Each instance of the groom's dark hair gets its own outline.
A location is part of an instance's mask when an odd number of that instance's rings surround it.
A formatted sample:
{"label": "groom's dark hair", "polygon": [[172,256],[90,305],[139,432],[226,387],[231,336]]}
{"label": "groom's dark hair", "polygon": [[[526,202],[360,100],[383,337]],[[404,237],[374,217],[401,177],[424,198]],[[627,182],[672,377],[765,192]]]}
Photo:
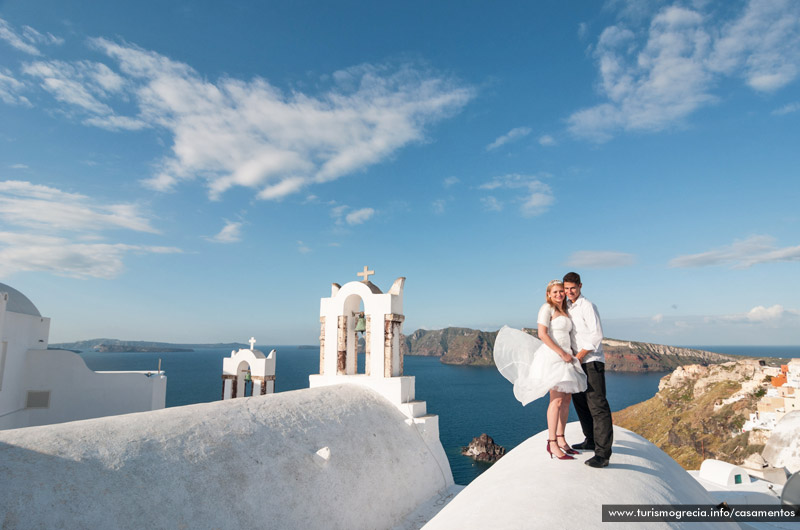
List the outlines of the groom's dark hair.
{"label": "groom's dark hair", "polygon": [[581,279],[579,274],[574,272],[568,272],[563,278],[563,282],[568,282],[577,284],[581,285]]}

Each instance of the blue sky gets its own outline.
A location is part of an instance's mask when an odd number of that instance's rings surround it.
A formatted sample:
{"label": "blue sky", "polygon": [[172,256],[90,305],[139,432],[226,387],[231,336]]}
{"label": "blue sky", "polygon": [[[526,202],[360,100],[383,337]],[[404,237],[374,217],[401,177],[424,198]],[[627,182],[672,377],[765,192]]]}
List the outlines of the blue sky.
{"label": "blue sky", "polygon": [[572,269],[582,274],[585,295],[599,306],[607,336],[668,344],[798,344],[800,317],[799,171],[800,165],[800,3],[791,1],[697,2],[340,2],[82,2],[6,0],[0,10],[0,280],[27,294],[51,323],[52,342],[99,337],[186,342],[244,341],[253,334],[263,344],[314,343],[318,338],[319,299],[330,295],[330,283],[352,281],[365,264],[377,272],[372,281],[386,290],[397,276],[406,276],[404,331],[459,326],[487,329],[533,325],[546,283]]}

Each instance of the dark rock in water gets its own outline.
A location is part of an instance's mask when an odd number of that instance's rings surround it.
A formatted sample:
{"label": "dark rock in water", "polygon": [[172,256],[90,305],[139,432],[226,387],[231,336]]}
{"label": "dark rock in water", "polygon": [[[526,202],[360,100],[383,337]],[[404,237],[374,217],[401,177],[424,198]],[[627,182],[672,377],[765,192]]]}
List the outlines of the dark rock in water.
{"label": "dark rock in water", "polygon": [[496,444],[492,438],[485,433],[473,439],[467,447],[462,448],[462,454],[474,458],[475,460],[492,463],[500,459],[506,452],[505,448]]}

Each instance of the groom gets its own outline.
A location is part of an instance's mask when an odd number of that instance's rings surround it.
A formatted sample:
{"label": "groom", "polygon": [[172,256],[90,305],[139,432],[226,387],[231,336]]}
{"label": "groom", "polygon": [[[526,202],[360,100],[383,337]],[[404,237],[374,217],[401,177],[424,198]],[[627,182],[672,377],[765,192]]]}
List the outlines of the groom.
{"label": "groom", "polygon": [[572,445],[575,449],[594,450],[595,456],[584,462],[591,467],[600,468],[608,466],[612,450],[613,435],[611,411],[606,396],[604,354],[602,348],[603,330],[596,306],[581,295],[581,280],[579,274],[570,271],[563,278],[563,283],[568,299],[568,312],[573,322],[572,337],[572,347],[587,377],[587,391],[573,394],[573,401],[585,438],[582,443]]}

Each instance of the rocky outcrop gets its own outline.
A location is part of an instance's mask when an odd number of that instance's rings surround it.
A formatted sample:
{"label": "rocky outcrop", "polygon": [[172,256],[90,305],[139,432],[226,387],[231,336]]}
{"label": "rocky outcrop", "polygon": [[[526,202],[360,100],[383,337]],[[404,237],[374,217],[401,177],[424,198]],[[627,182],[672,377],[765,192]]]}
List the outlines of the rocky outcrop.
{"label": "rocky outcrop", "polygon": [[[607,370],[619,372],[668,372],[679,366],[694,364],[707,365],[740,359],[740,357],[699,350],[640,342],[607,339],[603,341]],[[436,356],[445,364],[489,366],[493,364],[492,352],[497,332],[488,332],[464,328],[451,327],[438,330],[428,330],[420,329],[409,335],[404,336],[401,347],[404,355]],[[525,328],[524,331],[536,336],[535,330]]]}
{"label": "rocky outcrop", "polygon": [[475,460],[492,463],[500,459],[506,452],[505,448],[496,444],[492,438],[485,433],[473,439],[468,446],[462,448],[462,454],[474,458]]}
{"label": "rocky outcrop", "polygon": [[[750,439],[751,433],[740,430],[751,412],[756,410],[760,387],[769,383],[763,379],[751,385],[756,372],[753,361],[745,360],[708,366],[696,365],[679,367],[661,380],[658,392],[653,398],[613,414],[614,423],[637,433],[656,444],[686,469],[698,469],[704,459],[713,458],[739,465],[751,454],[760,452],[764,448],[763,444]],[[725,401],[736,393],[743,395],[735,400]]]}
{"label": "rocky outcrop", "polygon": [[404,353],[411,355],[432,356],[440,357],[441,362],[446,364],[469,365],[483,365],[488,366],[493,364],[492,352],[497,332],[486,332],[465,328],[451,327],[439,330],[418,330],[404,338],[406,349]]}

